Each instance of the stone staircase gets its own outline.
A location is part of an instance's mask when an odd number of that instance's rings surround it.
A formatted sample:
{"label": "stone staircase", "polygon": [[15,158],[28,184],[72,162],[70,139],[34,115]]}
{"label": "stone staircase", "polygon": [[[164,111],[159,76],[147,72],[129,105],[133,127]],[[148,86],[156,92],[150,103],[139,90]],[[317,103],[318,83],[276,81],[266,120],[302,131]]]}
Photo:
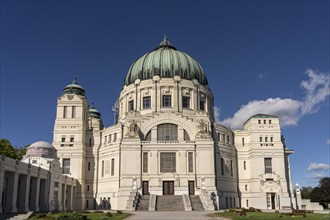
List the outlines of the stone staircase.
{"label": "stone staircase", "polygon": [[29,212],[21,214],[16,213],[8,214],[0,214],[0,220],[25,220],[29,218],[33,213],[34,212],[30,211]]}
{"label": "stone staircase", "polygon": [[161,196],[157,196],[156,205],[156,210],[159,211],[185,211],[184,204],[183,206],[182,196],[168,195],[165,195]]}
{"label": "stone staircase", "polygon": [[148,211],[149,209],[149,205],[150,195],[142,195],[141,198],[140,198],[136,208],[136,211]]}
{"label": "stone staircase", "polygon": [[197,195],[190,195],[190,199],[193,212],[194,211],[203,211],[205,210],[203,205],[201,201],[199,196]]}

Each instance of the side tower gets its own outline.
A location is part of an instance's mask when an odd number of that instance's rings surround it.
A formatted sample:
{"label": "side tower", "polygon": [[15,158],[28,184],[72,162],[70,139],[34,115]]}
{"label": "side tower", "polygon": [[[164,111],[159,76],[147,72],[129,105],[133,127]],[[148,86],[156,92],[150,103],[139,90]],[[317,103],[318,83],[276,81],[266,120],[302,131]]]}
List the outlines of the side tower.
{"label": "side tower", "polygon": [[285,145],[283,137],[281,135],[279,120],[276,116],[262,114],[258,114],[249,118],[244,124],[244,129],[241,131],[235,131],[235,144],[237,149],[238,159],[239,185],[239,189],[241,197],[241,206],[246,208],[253,207],[263,209],[271,209],[276,210],[292,208],[292,186],[288,156],[294,152],[288,149]]}
{"label": "side tower", "polygon": [[57,110],[53,136],[53,145],[57,150],[62,169],[62,173],[73,177],[78,180],[76,191],[77,198],[76,199],[76,208],[79,209],[85,208],[86,204],[84,204],[86,200],[85,190],[86,168],[86,134],[88,130],[88,103],[85,94],[85,90],[77,82],[75,77],[73,82],[65,87],[62,94],[58,99],[57,104]]}

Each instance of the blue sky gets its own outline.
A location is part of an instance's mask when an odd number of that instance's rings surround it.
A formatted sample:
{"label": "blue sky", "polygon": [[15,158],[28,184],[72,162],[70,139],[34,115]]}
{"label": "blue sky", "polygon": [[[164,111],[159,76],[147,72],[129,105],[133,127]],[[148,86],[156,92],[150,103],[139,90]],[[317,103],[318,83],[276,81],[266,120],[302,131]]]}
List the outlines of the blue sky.
{"label": "blue sky", "polygon": [[41,140],[52,142],[52,132],[54,123],[57,97],[61,95],[62,89],[73,80],[73,74],[77,75],[78,82],[85,88],[89,102],[94,102],[97,109],[101,111],[104,123],[107,127],[114,122],[111,107],[115,102],[123,86],[124,78],[131,64],[139,57],[157,46],[166,32],[170,41],[176,48],[189,54],[201,64],[207,76],[209,84],[215,98],[218,120],[234,129],[239,127],[252,113],[270,113],[279,115],[282,125],[282,132],[286,138],[287,147],[296,151],[290,157],[293,182],[302,185],[317,185],[319,176],[329,175],[329,26],[329,1],[185,1],[1,1],[1,45],[1,100],[0,137],[9,139],[13,145],[22,146]]}

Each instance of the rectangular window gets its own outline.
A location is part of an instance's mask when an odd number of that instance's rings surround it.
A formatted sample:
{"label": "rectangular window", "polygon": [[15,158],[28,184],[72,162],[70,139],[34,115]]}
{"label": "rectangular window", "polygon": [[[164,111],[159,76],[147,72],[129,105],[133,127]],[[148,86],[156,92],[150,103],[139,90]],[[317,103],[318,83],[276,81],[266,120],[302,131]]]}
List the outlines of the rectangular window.
{"label": "rectangular window", "polygon": [[109,134],[108,142],[111,142],[111,134]]}
{"label": "rectangular window", "polygon": [[200,110],[205,111],[205,100],[200,99]]}
{"label": "rectangular window", "polygon": [[75,118],[76,116],[76,106],[72,106],[72,118]]}
{"label": "rectangular window", "polygon": [[164,172],[175,173],[176,171],[176,153],[160,153],[160,172]]}
{"label": "rectangular window", "polygon": [[244,138],[242,138],[242,146],[244,146],[245,145]]}
{"label": "rectangular window", "polygon": [[143,173],[148,173],[148,152],[143,152]]}
{"label": "rectangular window", "polygon": [[244,170],[246,170],[246,161],[244,161],[243,164]]}
{"label": "rectangular window", "polygon": [[224,175],[224,169],[225,171],[224,165],[225,167],[224,163],[224,159],[222,158],[221,158],[221,175]]}
{"label": "rectangular window", "polygon": [[261,120],[258,120],[258,124],[261,124]]}
{"label": "rectangular window", "polygon": [[101,177],[104,177],[104,159],[102,162],[101,173]]}
{"label": "rectangular window", "polygon": [[90,162],[88,162],[88,171],[90,171]]}
{"label": "rectangular window", "polygon": [[67,116],[67,106],[64,106],[63,111],[63,118],[66,118]]}
{"label": "rectangular window", "polygon": [[134,100],[130,100],[128,103],[128,111],[132,111],[134,108]]}
{"label": "rectangular window", "polygon": [[112,159],[111,162],[111,176],[114,176],[115,166],[114,168],[115,164],[115,159]]}
{"label": "rectangular window", "polygon": [[89,208],[89,200],[86,200],[86,209]]}
{"label": "rectangular window", "polygon": [[270,137],[270,142],[273,142],[273,137]]}
{"label": "rectangular window", "polygon": [[230,164],[230,168],[231,176],[233,176],[233,161],[231,159]]}
{"label": "rectangular window", "polygon": [[249,186],[245,185],[245,191],[249,190],[248,189],[247,187]]}
{"label": "rectangular window", "polygon": [[226,135],[226,143],[229,143],[230,142],[229,135]]}
{"label": "rectangular window", "polygon": [[249,200],[247,198],[246,203],[246,207],[249,207]]}
{"label": "rectangular window", "polygon": [[114,133],[113,137],[113,141],[116,142],[117,137],[117,133]]}
{"label": "rectangular window", "polygon": [[162,98],[162,107],[171,107],[171,95],[163,95]]}
{"label": "rectangular window", "polygon": [[229,208],[228,199],[228,197],[225,197],[226,203],[226,208]]}
{"label": "rectangular window", "polygon": [[266,143],[268,141],[268,137],[266,135],[265,140]]}
{"label": "rectangular window", "polygon": [[221,137],[221,141],[224,142],[225,142],[225,134],[222,134]]}
{"label": "rectangular window", "polygon": [[188,152],[188,171],[189,173],[193,173],[193,152]]}
{"label": "rectangular window", "polygon": [[65,174],[70,174],[70,159],[65,158],[64,160],[63,158],[63,167],[62,170],[63,168],[62,173]]}
{"label": "rectangular window", "polygon": [[107,136],[105,136],[104,139],[104,144],[108,143],[107,142]]}
{"label": "rectangular window", "polygon": [[236,207],[236,204],[235,197],[233,197],[233,207]]}
{"label": "rectangular window", "polygon": [[89,191],[89,185],[87,185],[87,191]]}
{"label": "rectangular window", "polygon": [[89,138],[89,147],[93,146],[92,145],[92,138]]}
{"label": "rectangular window", "polygon": [[266,124],[266,120],[264,120],[264,124]]}
{"label": "rectangular window", "polygon": [[269,124],[271,124],[271,120],[269,120]]}
{"label": "rectangular window", "polygon": [[232,197],[228,198],[230,199],[230,208],[232,208],[233,207],[232,202]]}
{"label": "rectangular window", "polygon": [[151,107],[151,100],[150,96],[146,96],[148,97],[143,97],[143,109],[150,109]]}
{"label": "rectangular window", "polygon": [[74,142],[74,137],[70,137],[70,142]]}
{"label": "rectangular window", "polygon": [[65,136],[62,136],[61,141],[61,142],[65,142],[65,138],[66,140]]}
{"label": "rectangular window", "polygon": [[260,142],[262,142],[262,136],[260,136]]}
{"label": "rectangular window", "polygon": [[272,173],[272,158],[264,158],[265,172],[266,173]]}
{"label": "rectangular window", "polygon": [[190,108],[190,97],[184,96],[182,98],[182,107],[185,108]]}

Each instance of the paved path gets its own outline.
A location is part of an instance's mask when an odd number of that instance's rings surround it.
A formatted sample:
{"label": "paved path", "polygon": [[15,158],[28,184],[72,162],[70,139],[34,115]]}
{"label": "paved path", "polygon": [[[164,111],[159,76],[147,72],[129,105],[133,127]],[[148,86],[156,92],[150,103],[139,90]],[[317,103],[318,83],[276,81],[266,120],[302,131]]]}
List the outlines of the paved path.
{"label": "paved path", "polygon": [[194,220],[225,220],[222,218],[217,218],[209,217],[206,215],[214,213],[214,211],[157,211],[153,212],[149,211],[137,211],[135,212],[128,212],[132,214],[133,215],[126,219],[131,220],[140,220],[149,219],[158,220],[169,219],[178,220],[182,219],[187,220],[193,219]]}

